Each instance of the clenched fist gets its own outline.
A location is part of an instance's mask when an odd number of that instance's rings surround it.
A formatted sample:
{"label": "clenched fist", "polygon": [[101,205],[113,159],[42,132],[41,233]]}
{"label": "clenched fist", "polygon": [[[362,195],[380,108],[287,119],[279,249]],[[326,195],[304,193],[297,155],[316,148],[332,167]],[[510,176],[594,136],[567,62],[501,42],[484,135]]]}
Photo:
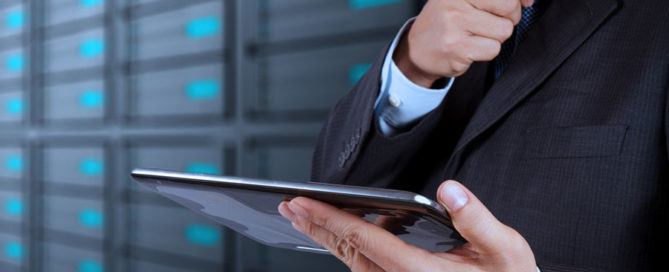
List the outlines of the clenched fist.
{"label": "clenched fist", "polygon": [[424,87],[429,87],[437,80],[444,77],[456,77],[465,73],[474,61],[489,61],[495,58],[500,52],[502,43],[512,36],[515,25],[521,20],[521,8],[531,6],[535,0],[429,0],[409,30],[402,39],[394,54],[393,58],[402,72],[415,83]]}

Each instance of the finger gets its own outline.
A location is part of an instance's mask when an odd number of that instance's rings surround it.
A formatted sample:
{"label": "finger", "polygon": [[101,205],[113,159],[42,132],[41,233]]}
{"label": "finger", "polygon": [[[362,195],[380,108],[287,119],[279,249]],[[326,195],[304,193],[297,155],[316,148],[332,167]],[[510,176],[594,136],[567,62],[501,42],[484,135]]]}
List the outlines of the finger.
{"label": "finger", "polygon": [[501,43],[496,40],[484,37],[478,36],[471,36],[464,42],[464,46],[460,49],[463,52],[460,52],[461,56],[466,56],[470,62],[480,61],[489,61],[494,59],[500,53],[501,49]]}
{"label": "finger", "polygon": [[515,239],[521,237],[515,231],[498,221],[492,214],[471,192],[458,182],[454,181],[445,181],[439,188],[437,197],[440,203],[446,207],[451,217],[454,226],[464,238],[475,246],[487,252],[504,252],[514,245]]}
{"label": "finger", "polygon": [[418,248],[409,245],[394,235],[377,226],[325,203],[302,197],[298,197],[290,201],[288,205],[291,211],[295,214],[304,218],[308,221],[329,231],[341,239],[346,241],[349,245],[357,250],[386,271],[409,271],[424,264],[428,259],[428,252]]}
{"label": "finger", "polygon": [[331,253],[349,267],[353,271],[385,271],[353,247],[344,239],[340,239],[331,232],[321,227],[310,222],[304,218],[300,218],[298,217],[296,222],[293,223],[294,228],[306,235],[314,241],[327,249]]}
{"label": "finger", "polygon": [[502,17],[507,18],[513,21],[515,26],[520,20],[521,16],[521,8],[522,6],[520,0],[469,0],[470,4],[474,7],[479,10],[488,12],[496,15]]}
{"label": "finger", "polygon": [[466,30],[473,34],[484,37],[494,39],[502,43],[512,36],[514,29],[514,22],[507,18],[502,17],[486,12],[478,10],[475,10],[473,16],[462,17],[462,23]]}
{"label": "finger", "polygon": [[522,6],[525,7],[529,7],[533,5],[534,5],[535,0],[521,0]]}

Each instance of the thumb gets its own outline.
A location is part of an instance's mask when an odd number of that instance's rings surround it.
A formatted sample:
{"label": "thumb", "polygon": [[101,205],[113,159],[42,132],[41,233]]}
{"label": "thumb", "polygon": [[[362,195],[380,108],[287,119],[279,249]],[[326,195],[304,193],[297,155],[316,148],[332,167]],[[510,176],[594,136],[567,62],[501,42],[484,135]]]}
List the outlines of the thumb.
{"label": "thumb", "polygon": [[437,194],[438,201],[445,206],[451,217],[453,225],[464,238],[473,245],[482,249],[487,252],[497,252],[504,251],[506,246],[509,245],[518,234],[514,230],[498,221],[484,205],[466,188],[461,184],[455,181],[446,181],[440,185]]}

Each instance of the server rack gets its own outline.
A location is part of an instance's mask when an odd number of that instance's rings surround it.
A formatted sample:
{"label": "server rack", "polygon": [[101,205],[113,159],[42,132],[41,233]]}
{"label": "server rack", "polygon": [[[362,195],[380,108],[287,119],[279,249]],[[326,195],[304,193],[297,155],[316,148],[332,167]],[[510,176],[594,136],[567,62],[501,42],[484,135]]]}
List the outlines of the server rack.
{"label": "server rack", "polygon": [[313,143],[329,109],[362,75],[405,20],[414,15],[419,5],[410,0],[10,0],[0,3],[0,212],[0,271],[302,271],[306,270],[339,271],[345,268],[332,257],[267,248],[219,226],[153,194],[140,190],[127,175],[133,167],[155,167],[189,172],[307,180]]}

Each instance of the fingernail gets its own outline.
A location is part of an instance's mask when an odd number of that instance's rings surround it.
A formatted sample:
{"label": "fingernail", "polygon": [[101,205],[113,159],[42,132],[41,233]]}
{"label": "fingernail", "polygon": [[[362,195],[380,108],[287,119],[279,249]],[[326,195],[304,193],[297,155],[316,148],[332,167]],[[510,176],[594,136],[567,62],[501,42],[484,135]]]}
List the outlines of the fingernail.
{"label": "fingernail", "polygon": [[292,222],[294,222],[296,218],[295,219],[295,215],[288,207],[287,202],[283,202],[278,206],[278,210],[281,215],[285,218]]}
{"label": "fingernail", "polygon": [[293,201],[290,201],[288,205],[289,209],[295,214],[302,217],[308,217],[308,212],[302,207],[298,204]]}
{"label": "fingernail", "polygon": [[452,181],[448,181],[444,186],[442,190],[442,198],[445,203],[444,203],[449,212],[456,212],[466,205],[468,201],[468,197],[460,185]]}

